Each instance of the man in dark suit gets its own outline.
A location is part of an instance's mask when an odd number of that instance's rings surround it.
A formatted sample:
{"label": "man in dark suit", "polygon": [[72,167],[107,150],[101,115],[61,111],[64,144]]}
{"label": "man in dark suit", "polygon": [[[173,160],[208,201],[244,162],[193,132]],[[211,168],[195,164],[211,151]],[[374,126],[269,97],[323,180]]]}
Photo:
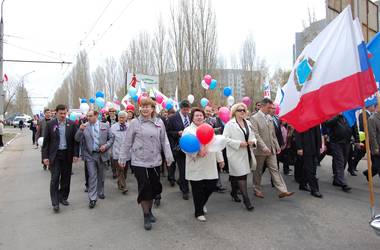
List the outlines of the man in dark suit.
{"label": "man in dark suit", "polygon": [[[366,148],[364,146],[362,147],[352,147],[350,153],[350,157],[348,163],[348,171],[352,176],[356,176],[357,166],[361,159],[365,156],[366,152]],[[367,123],[369,118],[375,111],[375,106],[373,105],[366,108],[367,118]],[[360,113],[358,118],[359,122],[359,131],[360,131],[364,132],[363,113]],[[365,141],[362,142],[362,144],[365,145]]]}
{"label": "man in dark suit", "polygon": [[[179,146],[179,141],[182,135],[184,129],[191,124],[189,115],[191,107],[189,101],[185,100],[180,103],[180,110],[175,114],[168,119],[167,128],[166,128],[173,155],[179,170],[179,178],[177,182],[181,191],[183,194],[183,199],[188,200],[189,198],[189,186],[188,182],[185,178],[185,166],[186,156],[181,150]],[[168,178],[172,185],[174,184],[175,178],[175,171],[176,165],[172,164],[169,169]]]}
{"label": "man in dark suit", "polygon": [[[319,125],[301,133],[295,132],[295,139],[297,154],[302,160],[302,173],[300,177],[300,182],[299,189],[302,190],[311,192],[311,195],[318,198],[323,198],[319,191],[318,179],[316,177],[316,171],[322,146],[322,140],[320,127]],[[310,189],[306,186],[309,184]]]}
{"label": "man in dark suit", "polygon": [[42,153],[43,163],[50,166],[51,173],[50,194],[53,208],[55,212],[59,212],[59,203],[65,206],[69,205],[68,198],[70,190],[70,186],[72,167],[72,163],[77,161],[79,156],[79,145],[75,140],[75,134],[77,130],[76,124],[66,118],[67,112],[67,107],[64,105],[58,105],[56,109],[56,118],[47,123],[44,135],[44,139],[42,149]]}

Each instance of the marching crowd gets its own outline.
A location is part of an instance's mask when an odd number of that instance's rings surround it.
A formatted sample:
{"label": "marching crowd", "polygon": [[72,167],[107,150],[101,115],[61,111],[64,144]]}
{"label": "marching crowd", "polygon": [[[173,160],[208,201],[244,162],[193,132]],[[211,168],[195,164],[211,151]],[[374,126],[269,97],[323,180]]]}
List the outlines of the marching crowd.
{"label": "marching crowd", "polygon": [[[193,108],[187,100],[180,102],[178,111],[164,109],[156,115],[156,101],[152,98],[146,97],[141,99],[138,112],[132,105],[118,113],[111,107],[106,115],[92,109],[78,121],[68,119],[68,108],[64,105],[58,105],[54,111],[44,109],[44,117],[37,122],[34,141],[43,136],[43,142],[41,150],[43,167],[51,171],[50,193],[53,210],[58,213],[60,204],[67,206],[70,189],[70,182],[72,171],[72,163],[82,158],[85,168],[85,190],[88,194],[89,208],[95,208],[98,199],[105,199],[104,183],[105,179],[105,168],[111,165],[113,179],[117,179],[117,187],[123,195],[129,191],[126,182],[128,168],[132,171],[137,181],[138,187],[137,201],[142,207],[145,229],[150,230],[156,219],[152,212],[153,205],[159,206],[163,187],[160,178],[163,172],[167,172],[167,179],[171,186],[178,185],[184,200],[190,199],[190,186],[193,200],[196,219],[202,222],[206,221],[206,204],[212,192],[226,192],[220,180],[220,172],[229,173],[231,199],[235,202],[242,203],[249,212],[254,209],[253,202],[249,195],[247,180],[252,172],[254,196],[260,199],[265,197],[261,183],[263,173],[268,170],[271,177],[272,186],[277,189],[279,198],[291,197],[295,193],[289,191],[282,175],[291,175],[290,166],[294,166],[294,176],[299,185],[299,190],[310,192],[313,197],[322,198],[319,188],[317,174],[317,167],[326,154],[332,156],[333,184],[346,192],[351,192],[345,176],[346,164],[350,174],[356,177],[357,165],[366,153],[364,145],[360,140],[358,132],[363,130],[363,115],[360,113],[358,125],[350,127],[344,116],[340,114],[320,125],[301,133],[297,132],[288,124],[280,120],[276,113],[276,107],[270,99],[266,98],[256,103],[255,110],[250,114],[245,103],[237,103],[230,108],[231,118],[226,124],[218,116],[218,111],[209,106],[203,108]],[[205,123],[212,125],[215,134],[223,135],[227,146],[220,152],[210,152],[206,146],[201,146],[199,152],[192,154],[182,152],[179,141],[184,134],[195,134],[198,127]],[[372,163],[372,175],[380,174],[380,113],[375,106],[367,108]],[[366,170],[363,174],[369,179]],[[282,174],[279,168],[282,162]]]}

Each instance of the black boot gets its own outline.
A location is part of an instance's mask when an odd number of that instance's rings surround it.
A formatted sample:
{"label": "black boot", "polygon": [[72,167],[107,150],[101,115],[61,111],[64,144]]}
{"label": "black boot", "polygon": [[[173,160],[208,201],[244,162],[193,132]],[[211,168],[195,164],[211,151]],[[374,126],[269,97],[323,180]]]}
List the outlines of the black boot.
{"label": "black boot", "polygon": [[237,202],[241,202],[241,200],[238,196],[237,194],[238,188],[238,183],[235,181],[231,181],[231,189],[232,189],[230,194],[232,198],[233,201]]}
{"label": "black boot", "polygon": [[150,214],[144,214],[144,229],[147,230],[151,230],[152,226],[150,216]]}
{"label": "black boot", "polygon": [[243,202],[245,206],[248,211],[252,211],[254,208],[252,204],[251,203],[250,199],[248,197],[244,197],[243,200]]}
{"label": "black boot", "polygon": [[156,221],[156,219],[154,215],[153,215],[151,210],[150,209],[149,215],[150,221],[151,223],[155,223]]}

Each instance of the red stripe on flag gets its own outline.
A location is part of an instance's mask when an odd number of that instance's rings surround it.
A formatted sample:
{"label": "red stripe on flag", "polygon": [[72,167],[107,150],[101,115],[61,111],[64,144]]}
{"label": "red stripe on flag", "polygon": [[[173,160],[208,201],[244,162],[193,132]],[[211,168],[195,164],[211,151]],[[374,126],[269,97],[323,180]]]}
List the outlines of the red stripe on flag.
{"label": "red stripe on flag", "polygon": [[364,100],[368,97],[372,95],[378,90],[373,75],[372,68],[366,71],[357,73],[341,80],[327,84],[315,91],[304,94],[295,108],[281,117],[282,120],[290,124],[299,132],[303,132],[310,128],[320,124],[340,113],[364,105]]}

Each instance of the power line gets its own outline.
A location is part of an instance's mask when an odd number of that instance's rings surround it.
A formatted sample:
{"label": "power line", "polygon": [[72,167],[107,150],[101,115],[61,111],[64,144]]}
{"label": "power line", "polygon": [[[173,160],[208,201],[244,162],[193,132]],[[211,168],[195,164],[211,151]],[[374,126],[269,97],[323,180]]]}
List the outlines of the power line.
{"label": "power line", "polygon": [[26,60],[10,59],[5,59],[2,61],[7,62],[14,62],[31,63],[37,63],[54,64],[72,64],[72,62],[62,61],[44,61],[30,60]]}
{"label": "power line", "polygon": [[4,44],[6,44],[19,49],[33,53],[39,55],[53,59],[57,59],[60,60],[62,59],[54,56],[52,56],[48,55],[41,52],[36,51],[31,49],[26,48],[4,41]]}
{"label": "power line", "polygon": [[114,18],[114,20],[107,28],[102,34],[98,40],[96,40],[93,46],[88,53],[90,53],[93,49],[98,43],[99,41],[103,39],[103,38],[106,34],[118,20],[122,17],[124,13],[127,9],[134,1],[135,0],[130,0],[132,1],[129,1],[127,5],[123,8],[118,17],[117,16],[115,20]]}
{"label": "power line", "polygon": [[100,15],[96,20],[90,29],[86,34],[86,36],[81,40],[84,41],[85,41],[92,32],[98,23],[99,21],[105,13],[108,8],[109,7],[113,0],[110,0],[103,10],[102,11]]}

